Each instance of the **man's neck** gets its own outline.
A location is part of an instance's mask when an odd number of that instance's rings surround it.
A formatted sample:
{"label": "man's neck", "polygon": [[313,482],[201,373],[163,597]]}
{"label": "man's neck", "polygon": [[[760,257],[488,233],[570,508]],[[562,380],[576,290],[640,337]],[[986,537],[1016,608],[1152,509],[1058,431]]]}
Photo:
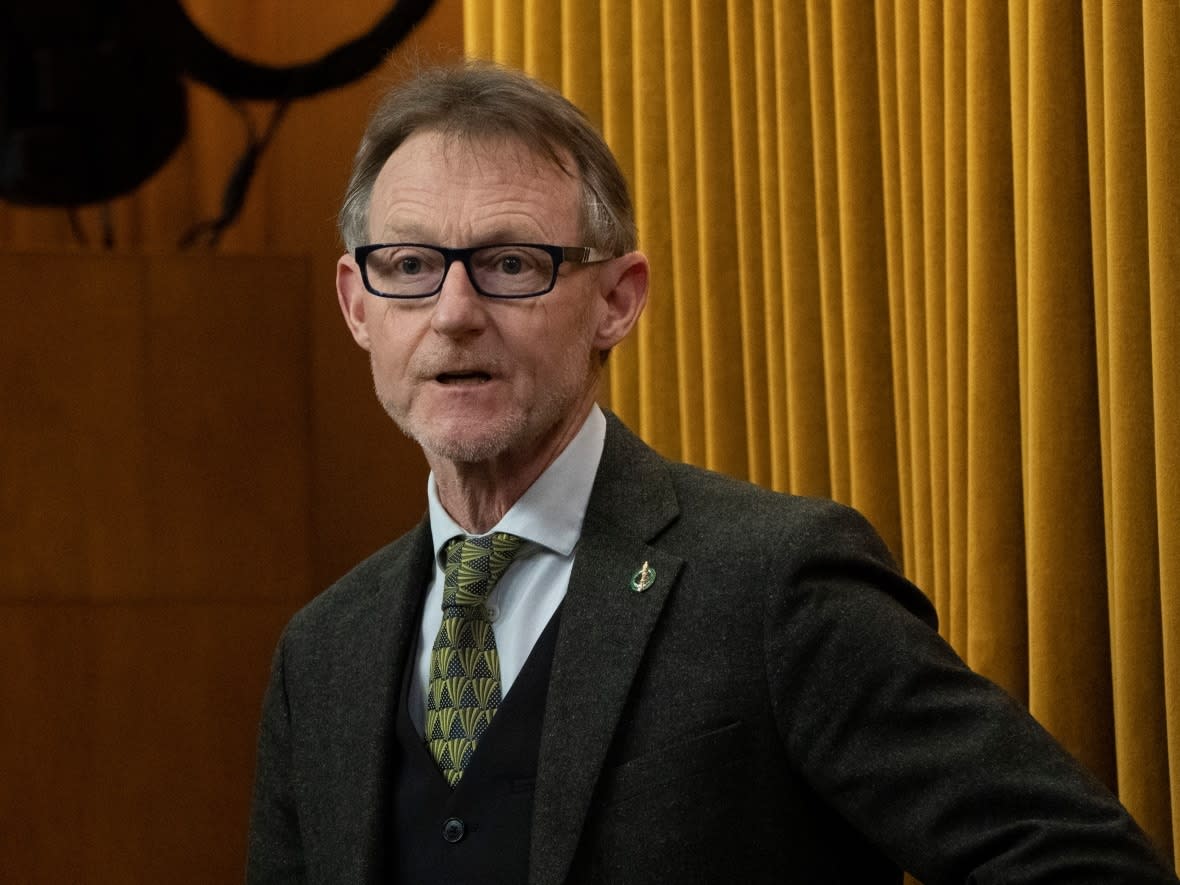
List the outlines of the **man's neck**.
{"label": "man's neck", "polygon": [[440,502],[454,521],[470,534],[483,534],[491,530],[562,452],[579,432],[593,404],[592,396],[576,419],[568,421],[522,457],[517,453],[507,452],[487,461],[463,463],[428,456]]}
{"label": "man's neck", "polygon": [[444,467],[433,468],[440,501],[452,519],[468,533],[478,535],[490,531],[533,482],[543,469],[534,475],[509,475],[501,479],[463,469],[469,465],[448,465],[451,469]]}

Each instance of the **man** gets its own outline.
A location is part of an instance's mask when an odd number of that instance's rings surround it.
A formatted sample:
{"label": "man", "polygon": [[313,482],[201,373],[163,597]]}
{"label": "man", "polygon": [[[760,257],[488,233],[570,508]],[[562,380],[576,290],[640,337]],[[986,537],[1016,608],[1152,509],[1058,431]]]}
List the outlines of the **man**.
{"label": "man", "polygon": [[370,357],[377,396],[398,427],[419,443],[431,467],[427,516],[418,527],[365,561],[295,616],[281,639],[263,712],[250,846],[249,882],[509,882],[513,883],[694,882],[897,883],[904,868],[933,883],[1176,882],[1174,875],[1115,799],[1077,766],[1013,700],[966,668],[937,635],[929,602],[898,574],[887,549],[859,515],[834,503],[779,495],[661,458],[593,404],[604,359],[632,328],[645,304],[649,270],[636,239],[626,184],[606,146],[577,110],[557,94],[518,73],[472,65],[426,72],[388,95],[365,133],[340,217],[346,253],[336,270],[340,305],[350,331]]}

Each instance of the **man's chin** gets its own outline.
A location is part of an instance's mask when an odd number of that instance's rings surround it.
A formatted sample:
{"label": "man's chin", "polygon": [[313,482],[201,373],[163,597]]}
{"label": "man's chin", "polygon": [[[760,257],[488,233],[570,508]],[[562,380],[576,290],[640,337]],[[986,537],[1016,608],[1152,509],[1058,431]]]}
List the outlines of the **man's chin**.
{"label": "man's chin", "polygon": [[413,437],[430,460],[437,459],[444,460],[459,465],[472,465],[489,462],[504,452],[507,447],[499,440],[446,437],[430,435],[419,435]]}
{"label": "man's chin", "polygon": [[455,464],[470,465],[489,462],[506,452],[515,436],[519,434],[519,428],[504,426],[507,422],[501,422],[500,426],[479,425],[469,419],[464,421],[446,422],[436,422],[396,421],[404,434],[419,445],[429,460],[439,459]]}

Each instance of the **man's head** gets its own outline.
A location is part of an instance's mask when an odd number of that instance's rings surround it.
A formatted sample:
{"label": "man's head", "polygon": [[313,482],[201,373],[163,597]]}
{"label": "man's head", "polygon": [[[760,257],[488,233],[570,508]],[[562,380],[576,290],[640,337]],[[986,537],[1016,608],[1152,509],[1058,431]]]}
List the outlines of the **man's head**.
{"label": "man's head", "polygon": [[431,71],[398,89],[382,104],[362,143],[341,215],[341,230],[350,251],[337,262],[337,287],[342,311],[356,341],[369,352],[378,398],[403,431],[419,442],[435,470],[458,466],[531,481],[565,447],[594,401],[604,355],[628,333],[646,302],[647,260],[634,249],[634,225],[625,182],[610,152],[581,113],[558,94],[520,74],[486,66]]}
{"label": "man's head", "polygon": [[519,72],[478,61],[462,66],[430,69],[389,91],[371,118],[357,153],[338,220],[340,235],[348,251],[367,242],[368,214],[373,185],[385,161],[412,133],[429,130],[440,133],[450,143],[481,143],[498,140],[512,141],[531,146],[539,155],[581,182],[582,241],[616,256],[636,250],[637,240],[633,209],[625,179],[611,151],[580,109],[558,92]]}

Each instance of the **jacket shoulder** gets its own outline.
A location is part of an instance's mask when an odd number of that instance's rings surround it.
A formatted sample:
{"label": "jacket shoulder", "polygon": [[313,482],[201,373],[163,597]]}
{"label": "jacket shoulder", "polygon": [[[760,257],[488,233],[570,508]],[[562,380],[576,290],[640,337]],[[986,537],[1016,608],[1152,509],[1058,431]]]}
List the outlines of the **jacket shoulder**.
{"label": "jacket shoulder", "polygon": [[828,498],[795,495],[771,490],[749,482],[686,464],[666,462],[686,519],[706,522],[713,531],[736,535],[762,543],[770,542],[791,548],[819,550],[830,549],[859,549],[895,569],[896,561],[885,543],[866,517],[853,507]]}
{"label": "jacket shoulder", "polygon": [[313,598],[293,615],[284,632],[288,640],[308,634],[321,635],[324,630],[337,630],[355,617],[358,611],[366,609],[383,590],[393,573],[413,573],[429,566],[430,535],[428,526],[424,520],[417,527],[376,551],[356,565]]}

